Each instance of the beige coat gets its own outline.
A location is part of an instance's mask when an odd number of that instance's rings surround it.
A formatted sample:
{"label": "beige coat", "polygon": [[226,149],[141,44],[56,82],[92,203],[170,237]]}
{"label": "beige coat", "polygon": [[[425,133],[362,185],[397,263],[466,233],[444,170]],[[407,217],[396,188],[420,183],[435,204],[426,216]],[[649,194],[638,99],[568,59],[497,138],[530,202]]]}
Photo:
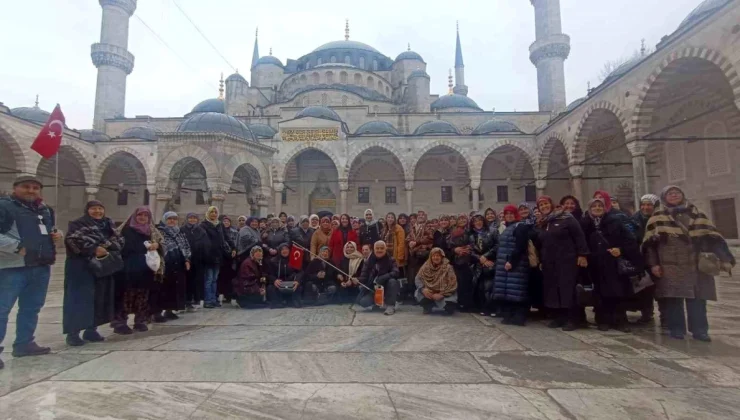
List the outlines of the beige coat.
{"label": "beige coat", "polygon": [[644,244],[647,269],[660,264],[663,270],[663,277],[655,279],[656,287],[655,298],[694,298],[717,301],[717,297],[714,278],[699,271],[698,266],[698,256],[691,244],[687,243],[684,237],[674,236],[668,236],[663,239],[654,238]]}

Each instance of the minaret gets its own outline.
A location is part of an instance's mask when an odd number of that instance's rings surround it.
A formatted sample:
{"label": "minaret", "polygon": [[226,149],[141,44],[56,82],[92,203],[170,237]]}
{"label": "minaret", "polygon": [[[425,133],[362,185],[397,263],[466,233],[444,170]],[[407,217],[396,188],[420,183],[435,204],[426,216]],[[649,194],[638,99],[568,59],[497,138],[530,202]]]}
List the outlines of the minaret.
{"label": "minaret", "polygon": [[457,23],[456,47],[455,60],[455,82],[454,93],[466,96],[468,92],[468,88],[465,84],[464,77],[464,66],[460,40],[459,27],[459,23]]}
{"label": "minaret", "polygon": [[255,40],[254,44],[252,60],[251,64],[251,68],[255,68],[254,67],[257,63],[260,57],[259,55],[258,44],[258,27],[255,32]]}
{"label": "minaret", "polygon": [[564,70],[564,62],[570,51],[570,37],[562,33],[560,7],[560,0],[530,0],[535,9],[536,40],[530,47],[530,60],[537,67],[539,111],[555,111],[564,109],[566,105]]}
{"label": "minaret", "polygon": [[137,0],[99,0],[102,10],[102,21],[100,42],[91,45],[91,56],[93,64],[98,68],[93,128],[104,132],[105,126],[105,119],[123,116],[125,109],[126,79],[133,69],[134,63],[134,56],[127,50],[128,44],[129,20],[137,8]]}

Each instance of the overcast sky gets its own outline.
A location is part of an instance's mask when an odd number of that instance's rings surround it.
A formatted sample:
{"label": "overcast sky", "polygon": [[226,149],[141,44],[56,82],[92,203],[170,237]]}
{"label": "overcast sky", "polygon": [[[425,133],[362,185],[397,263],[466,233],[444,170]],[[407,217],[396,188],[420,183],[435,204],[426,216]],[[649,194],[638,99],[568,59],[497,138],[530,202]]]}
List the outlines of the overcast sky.
{"label": "overcast sky", "polygon": [[[136,14],[174,49],[174,53],[162,44],[135,16],[130,21],[129,49],[136,57],[134,72],[128,77],[126,116],[149,115],[155,117],[182,116],[201,100],[217,96],[219,73],[231,74],[234,70],[207,44],[173,3],[178,3],[233,66],[248,78],[255,30],[259,25],[260,54],[267,55],[270,48],[284,64],[287,58],[299,58],[323,43],[344,38],[344,18],[350,19],[350,39],[367,43],[394,59],[408,44],[427,61],[433,93],[446,94],[448,69],[454,66],[455,20],[459,20],[469,96],[487,111],[537,110],[536,71],[528,57],[528,47],[534,40],[534,12],[529,0],[461,0],[445,2],[422,0],[356,2],[348,1],[140,0]],[[100,38],[101,8],[96,0],[25,0],[4,3],[0,17],[0,101],[11,107],[32,106],[36,94],[40,95],[40,107],[50,111],[57,102],[61,104],[71,128],[91,128],[97,72],[90,59],[90,45]],[[634,53],[643,37],[653,47],[663,35],[671,33],[701,0],[561,0],[563,31],[571,37],[571,54],[566,63],[567,102],[584,95],[588,81],[595,85],[604,62]]]}

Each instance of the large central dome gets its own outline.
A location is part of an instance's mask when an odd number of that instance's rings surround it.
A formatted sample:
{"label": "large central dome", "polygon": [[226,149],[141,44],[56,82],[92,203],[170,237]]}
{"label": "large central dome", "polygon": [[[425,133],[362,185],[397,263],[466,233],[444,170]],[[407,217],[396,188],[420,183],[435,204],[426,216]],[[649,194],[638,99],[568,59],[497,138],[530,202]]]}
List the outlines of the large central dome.
{"label": "large central dome", "polygon": [[361,42],[349,40],[340,40],[327,43],[320,46],[313,50],[313,52],[318,52],[333,49],[358,50],[362,50],[380,54],[380,52],[376,49],[371,46]]}

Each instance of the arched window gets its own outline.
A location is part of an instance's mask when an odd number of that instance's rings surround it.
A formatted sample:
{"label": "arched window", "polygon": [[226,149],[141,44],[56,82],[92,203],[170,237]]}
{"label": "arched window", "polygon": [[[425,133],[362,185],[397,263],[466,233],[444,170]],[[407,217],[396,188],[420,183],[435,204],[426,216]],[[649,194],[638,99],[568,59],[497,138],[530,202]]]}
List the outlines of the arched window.
{"label": "arched window", "polygon": [[312,82],[315,86],[316,85],[320,83],[320,78],[319,73],[315,72],[312,75]]}
{"label": "arched window", "polygon": [[374,87],[374,79],[368,75],[367,82],[366,86],[371,89],[375,88]]}
{"label": "arched window", "polygon": [[340,74],[340,82],[343,84],[347,84],[348,82],[348,75],[346,72],[342,71]]}
{"label": "arched window", "polygon": [[365,69],[365,58],[364,56],[360,56],[359,61],[359,66],[361,69]]}
{"label": "arched window", "polygon": [[334,82],[334,77],[333,72],[327,72],[326,75],[326,83],[329,84],[333,84]]}
{"label": "arched window", "polygon": [[378,63],[377,59],[374,59],[373,62],[373,70],[376,71],[378,70]]}
{"label": "arched window", "polygon": [[317,59],[317,65],[321,65],[322,63],[322,59],[323,58],[319,57]]}
{"label": "arched window", "polygon": [[332,63],[336,63],[336,56],[332,55],[330,59],[331,64]]}
{"label": "arched window", "polygon": [[390,90],[388,86],[386,86],[385,89],[386,96],[390,96]]}
{"label": "arched window", "polygon": [[300,78],[300,83],[303,85],[307,85],[307,77],[304,73]]}
{"label": "arched window", "polygon": [[382,81],[378,81],[377,86],[378,91],[381,92],[383,91],[383,86],[381,82]]}
{"label": "arched window", "polygon": [[344,59],[344,63],[350,65],[351,63],[351,59],[350,55],[345,55]]}
{"label": "arched window", "polygon": [[361,74],[357,73],[355,73],[353,78],[354,80],[354,84],[359,86],[362,85],[362,78]]}

